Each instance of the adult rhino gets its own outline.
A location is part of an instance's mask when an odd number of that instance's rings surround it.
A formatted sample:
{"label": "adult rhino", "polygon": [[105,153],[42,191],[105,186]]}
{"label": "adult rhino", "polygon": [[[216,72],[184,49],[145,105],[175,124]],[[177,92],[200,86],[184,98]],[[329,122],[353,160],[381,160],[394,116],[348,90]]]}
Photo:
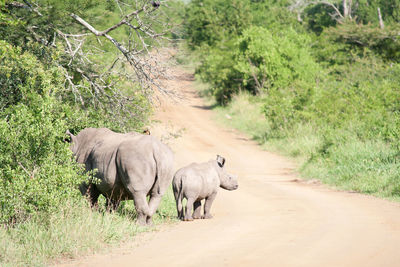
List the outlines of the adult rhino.
{"label": "adult rhino", "polygon": [[[167,146],[152,136],[139,134],[134,132],[125,134],[117,133],[105,128],[86,128],[80,132],[77,136],[67,132],[71,139],[71,149],[78,163],[84,164],[87,171],[96,170],[94,175],[101,181],[94,184],[89,182],[81,185],[80,189],[83,194],[87,194],[90,199],[92,205],[96,205],[100,194],[104,195],[107,199],[107,203],[112,203],[115,209],[121,200],[134,200],[135,208],[137,212],[137,219],[140,224],[152,224],[152,217],[160,203],[161,199],[173,177],[173,153]],[[149,202],[145,198],[150,195]]]}

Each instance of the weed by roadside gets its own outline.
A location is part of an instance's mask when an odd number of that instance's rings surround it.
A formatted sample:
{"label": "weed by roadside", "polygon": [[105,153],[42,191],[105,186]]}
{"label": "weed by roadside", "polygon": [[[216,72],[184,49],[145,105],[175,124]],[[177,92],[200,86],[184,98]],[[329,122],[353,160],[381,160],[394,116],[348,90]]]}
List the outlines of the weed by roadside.
{"label": "weed by roadside", "polygon": [[266,149],[294,158],[299,166],[299,172],[304,178],[313,179],[318,179],[325,183],[340,189],[358,192],[396,200],[400,200],[400,182],[398,178],[400,174],[399,153],[394,147],[379,139],[371,140],[364,140],[359,138],[348,129],[318,128],[311,123],[299,123],[288,129],[283,129],[280,136],[270,135],[271,131],[270,125],[262,110],[263,103],[256,97],[245,92],[234,97],[232,101],[227,106],[215,108],[217,121],[246,133],[259,143]]}
{"label": "weed by roadside", "polygon": [[[86,201],[76,204],[66,203],[64,207],[57,212],[47,216],[43,215],[34,218],[28,221],[9,228],[0,227],[0,266],[43,266],[52,263],[61,259],[71,259],[103,250],[113,245],[130,240],[137,234],[142,232],[155,230],[157,225],[164,223],[172,223],[176,221],[175,203],[171,189],[165,194],[154,219],[155,227],[146,227],[137,225],[134,220],[136,215],[132,201],[125,201],[117,212],[111,213],[102,208],[98,210],[92,210]],[[104,204],[104,198],[99,204]]]}

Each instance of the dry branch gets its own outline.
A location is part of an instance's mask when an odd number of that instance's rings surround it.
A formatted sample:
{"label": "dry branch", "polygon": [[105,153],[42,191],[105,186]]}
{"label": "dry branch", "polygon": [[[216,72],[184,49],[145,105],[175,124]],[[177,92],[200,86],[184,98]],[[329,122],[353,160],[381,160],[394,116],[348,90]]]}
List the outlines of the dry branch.
{"label": "dry branch", "polygon": [[301,15],[308,6],[312,5],[316,5],[320,4],[325,5],[333,9],[334,13],[330,14],[331,17],[339,23],[342,23],[344,19],[349,18],[351,21],[352,17],[351,15],[352,9],[351,11],[352,0],[343,0],[343,13],[341,12],[337,6],[333,3],[329,1],[321,0],[323,1],[296,0],[289,8],[289,10],[297,13],[297,17],[298,21],[302,21],[301,16]]}
{"label": "dry branch", "polygon": [[[120,87],[116,86],[116,81],[130,82],[131,86],[142,89],[142,93],[150,98],[154,91],[169,95],[174,94],[160,85],[160,80],[165,79],[165,69],[156,54],[157,50],[155,46],[161,43],[166,33],[170,32],[171,26],[166,19],[159,17],[164,14],[159,1],[138,0],[128,1],[114,0],[121,20],[103,30],[99,30],[90,23],[89,19],[84,19],[75,13],[69,14],[76,26],[82,26],[81,30],[77,32],[80,27],[68,27],[76,32],[69,32],[59,25],[48,24],[46,31],[33,25],[28,25],[27,29],[35,42],[58,51],[63,50],[63,56],[56,62],[64,75],[65,79],[64,85],[69,97],[84,107],[90,105],[107,110],[117,117],[124,113],[128,115],[124,117],[135,115],[132,110],[141,110],[140,104],[131,109],[135,99],[132,92],[124,93],[120,91]],[[24,0],[21,2],[8,2],[10,8],[30,11],[32,18],[46,16],[49,7],[42,7]],[[111,43],[119,52],[109,62],[108,66],[101,62],[96,62],[96,55],[105,52],[100,50],[104,40]],[[121,28],[127,29],[128,34],[121,39],[111,36],[112,32]],[[94,46],[87,42],[89,36],[94,36],[101,46]],[[21,15],[26,16],[25,12]]]}

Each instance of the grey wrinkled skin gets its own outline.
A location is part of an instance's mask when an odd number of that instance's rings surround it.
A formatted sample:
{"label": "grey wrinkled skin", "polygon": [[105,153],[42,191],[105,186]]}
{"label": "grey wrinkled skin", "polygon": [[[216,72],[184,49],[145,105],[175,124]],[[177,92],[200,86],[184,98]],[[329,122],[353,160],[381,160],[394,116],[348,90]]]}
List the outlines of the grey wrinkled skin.
{"label": "grey wrinkled skin", "polygon": [[[171,181],[173,177],[173,153],[168,147],[155,138],[149,135],[144,135],[133,132],[124,134],[120,133],[116,133],[106,128],[85,128],[76,137],[68,132],[71,138],[71,149],[78,163],[84,164],[87,171],[96,170],[95,175],[101,182],[97,184],[89,183],[82,184],[80,188],[81,192],[89,197],[92,205],[97,205],[97,201],[100,194],[106,197],[108,206],[112,208],[117,208],[121,200],[134,200],[138,223],[143,224],[151,224],[153,215],[158,207],[162,197]],[[149,202],[145,199],[149,195]]]}
{"label": "grey wrinkled skin", "polygon": [[[217,194],[219,187],[228,190],[236,190],[238,187],[238,183],[237,178],[226,172],[224,168],[225,159],[217,155],[217,160],[213,160],[203,163],[193,163],[180,169],[175,173],[172,184],[179,219],[187,221],[190,221],[194,219],[207,219],[212,218],[210,212],[211,206]],[[204,208],[204,214],[201,216],[201,200],[205,199]],[[182,202],[185,197],[187,200],[185,211],[183,208]]]}

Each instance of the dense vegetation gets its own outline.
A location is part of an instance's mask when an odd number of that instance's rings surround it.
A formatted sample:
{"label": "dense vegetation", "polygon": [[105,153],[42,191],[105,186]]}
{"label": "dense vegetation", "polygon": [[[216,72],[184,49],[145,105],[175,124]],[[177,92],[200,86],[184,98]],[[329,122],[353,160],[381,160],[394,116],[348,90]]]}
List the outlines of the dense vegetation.
{"label": "dense vegetation", "polygon": [[253,134],[256,139],[272,148],[276,148],[300,159],[302,175],[319,179],[346,189],[388,197],[400,197],[400,148],[398,142],[400,135],[400,35],[400,1],[363,0],[351,1],[298,1],[248,0],[244,1],[226,0],[209,1],[193,0],[186,6],[185,25],[188,47],[200,60],[195,74],[210,85],[209,92],[222,107],[221,112],[228,112],[232,117],[231,123]]}
{"label": "dense vegetation", "polygon": [[[71,257],[113,241],[120,240],[142,230],[134,225],[135,210],[131,204],[123,205],[117,213],[110,214],[101,209],[92,213],[76,188],[87,177],[73,159],[64,138],[67,128],[75,133],[86,127],[106,127],[120,131],[138,130],[145,124],[151,109],[147,82],[158,75],[152,75],[154,63],[141,65],[151,46],[160,43],[155,38],[171,20],[168,16],[183,16],[183,33],[189,48],[200,61],[195,73],[210,86],[209,92],[221,106],[220,111],[232,115],[230,123],[253,134],[255,138],[270,148],[276,148],[300,159],[302,173],[346,189],[388,197],[400,197],[400,148],[398,143],[400,132],[400,0],[355,0],[351,1],[201,0],[186,1],[185,11],[165,8],[174,4],[163,0],[160,7],[153,7],[160,1],[58,0],[18,1],[0,0],[0,266],[40,265],[61,255]],[[148,6],[146,16],[125,27],[109,28],[140,4]],[[158,212],[158,220],[169,219],[174,212],[172,196],[168,194]],[[95,36],[78,19],[86,21],[99,31],[109,29],[108,35]],[[181,37],[179,32],[168,33],[168,37]],[[126,53],[125,49],[133,49],[133,54]]]}
{"label": "dense vegetation", "polygon": [[[110,242],[131,236],[142,229],[134,225],[135,214],[132,203],[122,206],[117,214],[110,214],[102,210],[92,212],[78,190],[78,185],[87,178],[81,166],[76,165],[68,145],[64,140],[67,129],[75,133],[86,127],[107,127],[117,131],[127,131],[140,130],[147,121],[151,109],[148,86],[143,79],[144,70],[136,69],[140,64],[128,67],[135,60],[127,53],[123,54],[118,50],[122,45],[136,50],[135,56],[143,63],[146,54],[157,41],[151,34],[168,30],[162,26],[171,10],[152,6],[149,1],[101,1],[83,0],[61,1],[18,1],[0,0],[0,7],[0,266],[42,265],[55,257],[77,255]],[[132,36],[131,31],[120,26],[108,34],[121,45],[115,45],[102,36],[96,37],[84,28],[71,14],[76,14],[87,21],[96,29],[104,30],[120,22],[123,13],[144,7],[142,21],[133,20],[138,33],[145,27],[146,34]],[[161,205],[156,221],[173,215],[173,202],[168,195]],[[153,25],[148,28],[146,23]]]}

